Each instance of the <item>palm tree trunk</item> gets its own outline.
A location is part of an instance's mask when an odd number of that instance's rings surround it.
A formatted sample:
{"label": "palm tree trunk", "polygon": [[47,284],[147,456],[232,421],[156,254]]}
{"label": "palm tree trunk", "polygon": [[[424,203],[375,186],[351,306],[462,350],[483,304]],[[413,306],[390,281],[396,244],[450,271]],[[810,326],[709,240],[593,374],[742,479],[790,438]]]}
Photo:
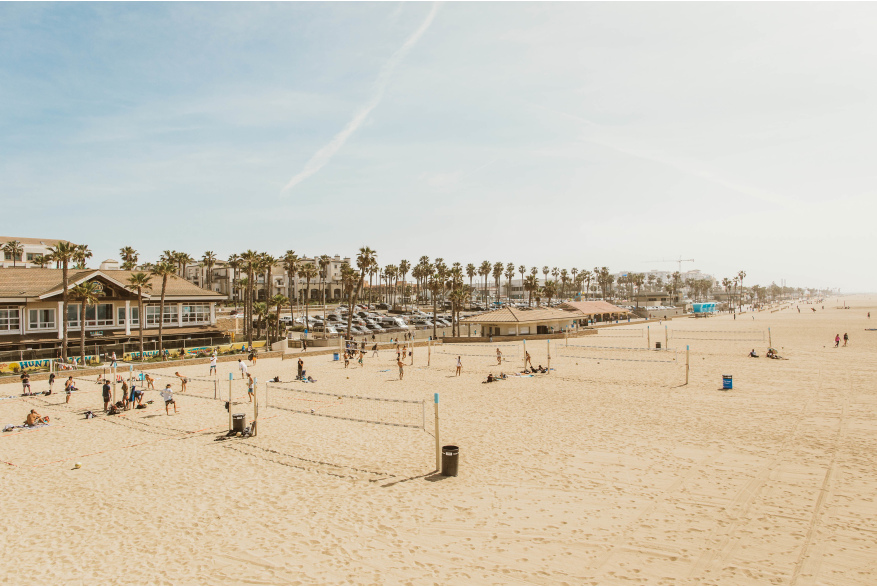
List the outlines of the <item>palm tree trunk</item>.
{"label": "palm tree trunk", "polygon": [[[143,332],[144,328],[144,320],[145,320],[143,311],[142,288],[138,288],[138,315],[139,337],[140,362],[144,361],[144,336]],[[130,317],[128,317],[129,321]]]}
{"label": "palm tree trunk", "polygon": [[159,346],[159,357],[163,356],[163,320],[165,301],[167,279],[167,275],[164,275],[162,279],[162,287],[160,303],[159,330],[158,338]]}
{"label": "palm tree trunk", "polygon": [[[69,301],[68,296],[68,262],[65,258],[63,262],[63,290],[62,294],[63,304],[63,316],[61,317],[63,329],[62,346],[62,361],[66,362],[68,350],[68,322],[67,318],[68,314],[68,305]],[[26,318],[22,316],[21,318],[22,322]],[[80,320],[80,325],[82,328],[82,320]]]}
{"label": "palm tree trunk", "polygon": [[81,304],[82,313],[80,321],[80,346],[81,364],[83,368],[86,366],[85,345],[85,315],[86,303]]}

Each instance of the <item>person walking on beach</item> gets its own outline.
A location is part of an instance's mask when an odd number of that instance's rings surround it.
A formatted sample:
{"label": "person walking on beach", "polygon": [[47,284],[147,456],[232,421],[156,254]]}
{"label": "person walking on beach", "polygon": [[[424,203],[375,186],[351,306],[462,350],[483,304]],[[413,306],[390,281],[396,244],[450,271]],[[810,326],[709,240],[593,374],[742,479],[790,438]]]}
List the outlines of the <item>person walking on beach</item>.
{"label": "person walking on beach", "polygon": [[248,390],[247,390],[249,398],[249,402],[252,403],[254,398],[254,380],[252,376],[248,374]]}
{"label": "person walking on beach", "polygon": [[212,375],[216,374],[217,364],[217,358],[215,353],[211,356],[210,367],[210,371],[209,375]]}
{"label": "person walking on beach", "polygon": [[372,348],[372,357],[377,357],[378,355],[378,347],[377,343],[375,343]]}
{"label": "person walking on beach", "polygon": [[529,363],[530,368],[532,369],[531,355],[527,351],[525,354],[525,369]]}
{"label": "person walking on beach", "polygon": [[456,364],[456,372],[455,376],[460,376],[462,367],[461,357],[459,356],[458,356]]}
{"label": "person walking on beach", "polygon": [[401,360],[397,360],[397,364],[399,371],[399,380],[403,380],[404,370],[404,365],[402,361]]}
{"label": "person walking on beach", "polygon": [[239,369],[241,372],[242,379],[246,378],[248,375],[248,369],[245,363],[244,362],[243,358],[239,358]]}
{"label": "person walking on beach", "polygon": [[497,364],[500,365],[501,365],[502,361],[502,353],[498,347],[496,349]]}
{"label": "person walking on beach", "polygon": [[165,389],[160,393],[165,402],[166,414],[169,415],[169,406],[173,403],[176,415],[177,411],[177,407],[175,401],[173,397],[173,392],[170,384],[167,384]]}
{"label": "person walking on beach", "polygon": [[838,333],[835,338],[835,348],[837,348],[839,346],[840,342],[840,336]]}
{"label": "person walking on beach", "polygon": [[843,336],[843,340],[844,342],[843,346],[846,347],[847,347],[848,342],[849,338],[847,333],[846,332]]}

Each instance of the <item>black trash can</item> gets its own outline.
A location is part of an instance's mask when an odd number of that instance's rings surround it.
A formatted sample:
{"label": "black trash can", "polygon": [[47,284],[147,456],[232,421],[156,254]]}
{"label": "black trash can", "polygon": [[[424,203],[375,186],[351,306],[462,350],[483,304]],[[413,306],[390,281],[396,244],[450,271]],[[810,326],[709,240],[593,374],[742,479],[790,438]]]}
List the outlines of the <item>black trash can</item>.
{"label": "black trash can", "polygon": [[247,424],[246,419],[246,413],[237,413],[232,415],[233,424],[232,431],[236,433],[240,433],[243,434]]}
{"label": "black trash can", "polygon": [[442,447],[442,475],[447,476],[457,476],[458,472],[459,447],[452,445],[447,445]]}
{"label": "black trash can", "polygon": [[657,349],[661,349],[661,344],[660,342],[656,342],[656,344],[655,348]]}

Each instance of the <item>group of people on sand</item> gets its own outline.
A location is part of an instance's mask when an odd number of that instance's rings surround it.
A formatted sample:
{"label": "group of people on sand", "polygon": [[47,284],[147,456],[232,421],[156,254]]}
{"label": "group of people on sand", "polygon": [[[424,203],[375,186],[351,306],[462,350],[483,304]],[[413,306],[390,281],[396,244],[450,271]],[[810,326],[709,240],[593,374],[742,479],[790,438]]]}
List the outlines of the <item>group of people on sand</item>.
{"label": "group of people on sand", "polygon": [[[765,357],[771,359],[783,359],[777,352],[775,348],[768,348]],[[754,358],[759,358],[759,356],[753,348],[747,357]]]}
{"label": "group of people on sand", "polygon": [[[847,347],[849,339],[848,334],[844,332],[843,337],[843,347]],[[837,334],[835,338],[835,348],[838,348],[840,345],[841,338],[840,334]]]}

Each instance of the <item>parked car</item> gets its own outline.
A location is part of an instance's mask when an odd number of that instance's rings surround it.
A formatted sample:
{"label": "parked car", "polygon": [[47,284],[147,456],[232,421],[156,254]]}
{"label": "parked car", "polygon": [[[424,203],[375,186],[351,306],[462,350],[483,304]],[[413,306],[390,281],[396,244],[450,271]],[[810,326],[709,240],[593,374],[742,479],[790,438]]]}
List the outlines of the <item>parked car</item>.
{"label": "parked car", "polygon": [[384,303],[380,303],[376,305],[377,309],[384,310],[388,310],[390,309],[389,305],[388,305]]}

